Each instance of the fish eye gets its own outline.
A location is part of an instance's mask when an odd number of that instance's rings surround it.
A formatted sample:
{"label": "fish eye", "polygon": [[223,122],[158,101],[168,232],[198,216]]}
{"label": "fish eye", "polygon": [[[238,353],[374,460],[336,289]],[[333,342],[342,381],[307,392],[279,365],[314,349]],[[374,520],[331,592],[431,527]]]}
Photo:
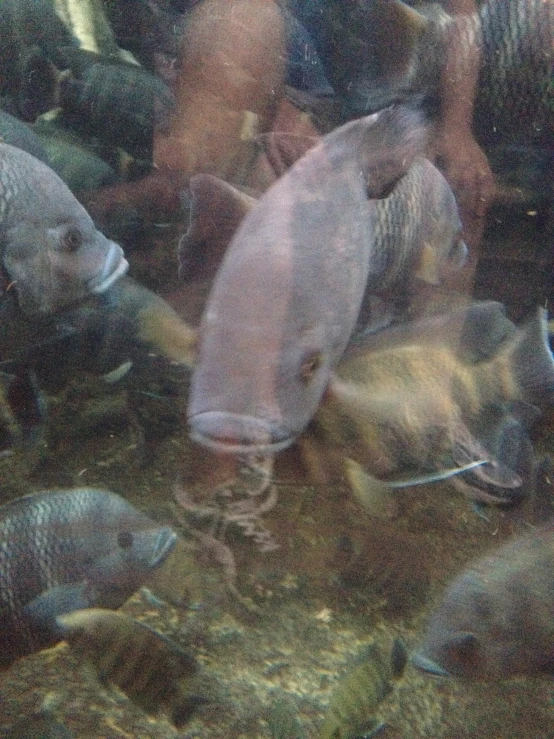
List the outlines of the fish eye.
{"label": "fish eye", "polygon": [[322,358],[320,352],[314,352],[309,354],[302,363],[300,369],[300,376],[307,384],[310,380],[320,367]]}
{"label": "fish eye", "polygon": [[132,547],[133,543],[133,536],[131,532],[127,531],[122,531],[118,533],[117,541],[118,545],[121,549],[128,549]]}
{"label": "fish eye", "polygon": [[76,252],[80,247],[82,243],[82,233],[77,229],[73,228],[67,230],[62,239],[62,246],[64,250],[70,253]]}

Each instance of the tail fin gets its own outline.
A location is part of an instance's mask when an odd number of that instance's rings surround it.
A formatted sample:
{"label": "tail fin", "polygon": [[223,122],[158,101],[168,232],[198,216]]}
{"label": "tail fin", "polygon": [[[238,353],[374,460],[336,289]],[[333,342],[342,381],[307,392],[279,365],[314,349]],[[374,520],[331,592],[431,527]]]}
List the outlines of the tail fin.
{"label": "tail fin", "polygon": [[181,729],[192,718],[199,707],[209,702],[207,698],[201,695],[193,694],[188,694],[181,696],[177,706],[172,709],[171,716],[171,721],[177,729]]}

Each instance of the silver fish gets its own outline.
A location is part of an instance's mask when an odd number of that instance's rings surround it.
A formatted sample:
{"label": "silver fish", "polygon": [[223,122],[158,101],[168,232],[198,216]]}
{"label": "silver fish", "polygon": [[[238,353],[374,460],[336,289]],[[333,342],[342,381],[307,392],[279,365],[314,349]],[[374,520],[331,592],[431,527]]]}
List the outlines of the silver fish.
{"label": "silver fish", "polygon": [[192,439],[216,449],[229,452],[276,451],[289,445],[314,415],[332,370],[346,347],[357,320],[369,274],[386,268],[387,254],[379,253],[375,246],[376,207],[374,198],[386,195],[422,150],[424,133],[418,116],[402,109],[392,109],[345,125],[323,138],[262,196],[243,220],[228,249],[213,286],[201,324],[199,360],[193,375],[188,411]]}
{"label": "silver fish", "polygon": [[5,668],[21,657],[56,643],[60,638],[56,631],[55,617],[64,613],[93,606],[117,608],[137,589],[143,584],[153,569],[163,561],[174,545],[177,537],[170,527],[157,524],[115,493],[83,487],[75,490],[42,492],[22,497],[0,507],[0,668]]}
{"label": "silver fish", "polygon": [[1,263],[18,296],[19,307],[26,313],[54,314],[94,293],[102,293],[127,271],[128,265],[120,246],[109,240],[95,228],[93,221],[59,177],[46,165],[20,149],[0,143],[0,257]]}

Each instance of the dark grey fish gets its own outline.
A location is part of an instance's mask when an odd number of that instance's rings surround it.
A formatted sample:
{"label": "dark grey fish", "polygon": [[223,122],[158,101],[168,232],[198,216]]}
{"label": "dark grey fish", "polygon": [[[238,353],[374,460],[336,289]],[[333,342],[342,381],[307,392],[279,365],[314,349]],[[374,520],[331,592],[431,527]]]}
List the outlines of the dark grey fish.
{"label": "dark grey fish", "polygon": [[2,41],[0,48],[0,94],[5,95],[17,106],[19,101],[19,92],[24,64],[29,54],[36,48],[54,61],[58,61],[57,49],[62,46],[74,43],[75,40],[55,11],[54,3],[44,0],[3,0],[0,6],[0,37]]}
{"label": "dark grey fish", "polygon": [[[460,45],[458,57],[464,60],[464,48],[478,42],[481,49],[481,68],[474,113],[474,130],[481,143],[553,140],[552,115],[554,108],[554,88],[552,84],[554,6],[547,0],[487,0],[481,4],[477,14],[448,16],[437,3],[419,4],[415,10],[399,0],[379,0],[351,5],[338,0],[330,0],[324,4],[324,14],[330,30],[330,51],[326,57],[326,70],[336,90],[345,99],[349,115],[364,115],[396,102],[429,100],[436,96],[446,55],[446,44],[456,43]],[[395,38],[395,44],[387,43],[389,38]]]}
{"label": "dark grey fish", "polygon": [[175,726],[181,727],[191,718],[196,708],[206,701],[201,696],[187,692],[184,681],[198,671],[198,664],[193,656],[178,646],[175,642],[123,613],[95,608],[76,611],[58,617],[56,621],[61,635],[81,657],[92,663],[101,682],[114,684],[146,712],[156,714],[161,710],[166,710]]}
{"label": "dark grey fish", "polygon": [[152,570],[163,561],[175,543],[176,536],[170,527],[157,524],[118,495],[102,490],[85,488],[65,491],[51,491],[29,495],[6,504],[0,508],[0,668],[9,667],[16,659],[59,642],[55,618],[61,614],[93,606],[117,608],[146,581]]}
{"label": "dark grey fish", "polygon": [[194,330],[182,320],[164,299],[125,275],[103,294],[92,297],[75,308],[64,312],[62,322],[44,326],[42,346],[40,340],[34,345],[31,338],[13,357],[13,362],[7,362],[6,372],[19,361],[33,367],[42,383],[49,389],[61,387],[77,372],[85,372],[104,376],[110,382],[110,374],[126,363],[129,367],[142,362],[152,353],[190,369],[193,363],[197,338]]}
{"label": "dark grey fish", "polygon": [[314,414],[333,369],[342,354],[355,326],[369,275],[385,270],[387,255],[378,251],[375,239],[376,204],[374,199],[388,194],[422,150],[424,135],[418,117],[405,110],[393,109],[347,124],[324,137],[267,190],[245,217],[232,240],[216,278],[203,317],[200,333],[199,360],[193,374],[188,414],[193,439],[224,452],[275,451],[290,445]]}
{"label": "dark grey fish", "polygon": [[20,306],[25,313],[56,313],[82,300],[91,294],[103,292],[127,271],[128,265],[121,248],[98,231],[87,212],[78,202],[64,183],[49,167],[20,149],[0,143],[0,258],[6,274],[17,295]]}
{"label": "dark grey fish", "polygon": [[399,101],[418,101],[439,85],[441,64],[446,57],[445,28],[448,18],[437,3],[428,3],[427,13],[419,12],[424,5],[419,5],[417,11],[399,0],[375,0],[345,4],[340,0],[329,0],[321,5],[326,29],[326,48],[319,48],[327,76],[336,92],[340,95],[347,116],[365,115]]}
{"label": "dark grey fish", "polygon": [[[552,574],[554,566],[554,522],[549,523],[509,542],[464,570],[447,589],[440,604],[433,613],[429,622],[423,646],[413,658],[415,665],[421,669],[435,674],[481,680],[498,680],[520,675],[532,677],[554,675],[554,642],[552,637],[554,605],[554,591]],[[552,492],[552,483],[550,479],[550,496]]]}
{"label": "dark grey fish", "polygon": [[31,121],[51,108],[60,108],[58,120],[61,126],[79,133],[88,138],[94,137],[105,144],[122,148],[133,157],[151,161],[154,126],[164,126],[174,105],[174,98],[168,86],[158,77],[139,66],[117,57],[109,57],[72,46],[66,46],[57,50],[62,59],[62,72],[39,51],[29,56],[23,71],[20,93]]}
{"label": "dark grey fish", "polygon": [[[93,191],[119,182],[121,178],[119,174],[111,163],[102,158],[102,147],[94,146],[94,142],[88,142],[73,132],[61,127],[55,119],[40,118],[32,127],[48,154],[49,159],[48,164],[68,186],[72,192],[78,194],[84,191]],[[95,150],[101,149],[99,153]]]}

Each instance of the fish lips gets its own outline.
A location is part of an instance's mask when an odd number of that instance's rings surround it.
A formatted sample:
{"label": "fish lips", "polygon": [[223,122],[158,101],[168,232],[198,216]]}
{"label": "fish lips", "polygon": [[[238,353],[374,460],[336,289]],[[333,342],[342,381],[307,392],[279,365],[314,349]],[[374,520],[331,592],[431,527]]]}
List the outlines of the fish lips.
{"label": "fish lips", "polygon": [[177,534],[170,526],[164,526],[159,531],[157,539],[155,543],[150,561],[150,565],[153,569],[163,563],[174,547],[177,541]]}
{"label": "fish lips", "polygon": [[123,249],[113,241],[109,241],[108,250],[101,269],[89,283],[89,288],[93,294],[98,294],[103,293],[128,271],[129,265],[128,261],[124,257]]}
{"label": "fish lips", "polygon": [[245,415],[218,411],[206,411],[193,416],[189,417],[190,437],[193,441],[220,453],[246,454],[257,453],[275,453],[289,446],[294,441],[294,437],[290,432],[271,421]]}
{"label": "fish lips", "polygon": [[442,677],[451,677],[451,674],[444,668],[442,666],[420,652],[418,652],[411,657],[411,661],[414,666],[420,670],[429,674]]}
{"label": "fish lips", "polygon": [[20,309],[27,314],[55,314],[81,302],[91,295],[104,292],[117,280],[127,272],[129,265],[119,245],[98,234],[99,244],[93,260],[101,266],[90,276],[88,269],[88,257],[86,252],[70,265],[64,265],[64,258],[54,250],[53,256],[49,256],[48,250],[39,248],[27,250],[27,234],[23,233],[23,238],[12,238],[11,249],[4,256],[4,268],[9,278],[13,283]]}

